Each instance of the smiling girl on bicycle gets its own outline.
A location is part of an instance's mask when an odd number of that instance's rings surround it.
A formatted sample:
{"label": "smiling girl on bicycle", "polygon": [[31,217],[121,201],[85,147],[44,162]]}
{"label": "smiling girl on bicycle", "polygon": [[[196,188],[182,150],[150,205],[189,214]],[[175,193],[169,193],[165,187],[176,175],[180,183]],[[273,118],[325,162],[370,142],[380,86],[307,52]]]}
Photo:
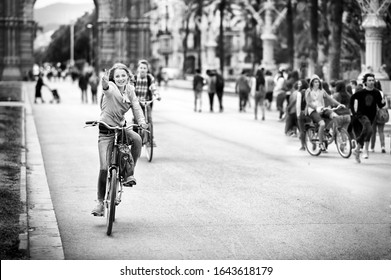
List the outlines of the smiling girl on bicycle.
{"label": "smiling girl on bicycle", "polygon": [[[116,63],[102,78],[102,86],[103,90],[100,105],[101,111],[99,120],[104,122],[112,126],[118,126],[122,127],[126,125],[125,113],[132,109],[133,114],[140,126],[145,129],[147,128],[142,110],[139,104],[138,98],[136,97],[133,82],[133,76],[128,68],[123,63]],[[105,192],[108,168],[108,164],[110,161],[111,152],[113,147],[113,141],[114,131],[107,128],[99,124],[99,134],[98,143],[100,163],[100,169],[97,188],[98,203],[91,213],[95,216],[104,216],[104,206],[103,201],[105,196]],[[131,129],[126,129],[126,136],[128,143],[132,143],[131,152],[134,163],[133,172],[138,158],[140,157],[142,144],[140,136]],[[137,184],[133,174],[124,180],[123,186],[131,186]]]}
{"label": "smiling girl on bicycle", "polygon": [[321,80],[317,75],[313,75],[310,81],[309,86],[305,94],[305,97],[307,105],[306,109],[307,115],[311,118],[313,122],[319,124],[319,143],[321,151],[325,152],[326,148],[324,144],[324,129],[326,124],[324,120],[325,118],[332,119],[334,113],[331,111],[323,111],[325,106],[325,99],[327,99],[329,103],[336,106],[340,105],[340,103],[332,98],[327,93],[322,87]]}

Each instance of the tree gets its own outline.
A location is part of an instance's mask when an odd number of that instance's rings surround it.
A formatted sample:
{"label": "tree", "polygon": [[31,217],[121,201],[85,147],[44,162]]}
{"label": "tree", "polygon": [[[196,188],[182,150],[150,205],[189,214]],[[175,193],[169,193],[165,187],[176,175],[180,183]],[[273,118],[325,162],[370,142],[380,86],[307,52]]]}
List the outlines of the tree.
{"label": "tree", "polygon": [[310,58],[314,68],[315,68],[315,73],[319,73],[316,68],[318,65],[318,30],[319,26],[318,21],[319,21],[318,12],[318,0],[311,0],[310,9],[310,32],[311,36],[310,47]]}
{"label": "tree", "polygon": [[342,36],[343,24],[342,20],[344,4],[344,0],[332,0],[331,3],[332,8],[331,9],[331,23],[332,21],[331,29],[331,33],[332,37],[331,42],[330,55],[329,59],[330,63],[329,74],[330,80],[336,80],[340,79],[340,64],[341,56]]}
{"label": "tree", "polygon": [[[64,63],[70,59],[70,25],[62,25],[54,32],[51,38],[52,40],[48,47],[44,53],[42,58],[44,61],[56,63],[59,62]],[[74,56],[75,60],[85,59],[88,57],[90,45],[89,32],[87,28],[87,24],[93,22],[95,10],[92,14],[86,13],[76,21],[74,28]]]}
{"label": "tree", "polygon": [[287,17],[286,15],[287,23],[287,36],[288,54],[289,64],[290,64],[293,69],[294,63],[294,59],[295,55],[294,48],[294,16],[293,11],[294,9],[292,4],[292,0],[288,0],[287,3]]}

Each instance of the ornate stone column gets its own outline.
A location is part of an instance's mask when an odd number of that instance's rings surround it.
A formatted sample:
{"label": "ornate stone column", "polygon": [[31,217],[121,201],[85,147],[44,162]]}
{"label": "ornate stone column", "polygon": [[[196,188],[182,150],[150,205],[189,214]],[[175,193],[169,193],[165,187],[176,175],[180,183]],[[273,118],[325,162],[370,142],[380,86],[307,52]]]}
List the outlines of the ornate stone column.
{"label": "ornate stone column", "polygon": [[367,1],[363,0],[358,0],[362,11],[365,15],[362,25],[365,30],[365,60],[364,65],[366,66],[362,70],[361,76],[368,72],[373,72],[376,78],[380,80],[389,80],[388,74],[387,74],[382,67],[382,46],[383,32],[386,27],[386,24],[382,17],[383,12],[387,9],[391,2],[391,0],[385,0],[381,2],[378,0]]}
{"label": "ornate stone column", "polygon": [[267,1],[264,5],[265,11],[265,17],[264,26],[261,37],[263,44],[263,56],[262,65],[264,68],[273,71],[277,68],[276,67],[274,57],[274,44],[277,38],[275,34],[273,32],[272,11],[274,8],[273,4],[271,1]]}
{"label": "ornate stone column", "polygon": [[368,72],[369,71],[374,72],[377,79],[381,80],[389,78],[386,72],[382,71],[382,46],[383,32],[386,27],[386,24],[382,18],[372,12],[371,14],[368,14],[363,22],[363,27],[365,30],[365,48],[366,46],[365,55],[365,62],[366,68],[364,71]]}

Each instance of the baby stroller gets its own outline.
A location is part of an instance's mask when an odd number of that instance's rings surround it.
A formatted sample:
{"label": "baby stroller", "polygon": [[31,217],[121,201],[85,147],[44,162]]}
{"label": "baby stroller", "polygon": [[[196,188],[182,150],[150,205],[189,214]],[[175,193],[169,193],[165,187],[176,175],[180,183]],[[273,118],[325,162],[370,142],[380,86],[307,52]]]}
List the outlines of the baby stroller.
{"label": "baby stroller", "polygon": [[51,91],[53,95],[53,99],[49,102],[52,103],[60,103],[60,97],[57,90],[56,89],[52,89]]}

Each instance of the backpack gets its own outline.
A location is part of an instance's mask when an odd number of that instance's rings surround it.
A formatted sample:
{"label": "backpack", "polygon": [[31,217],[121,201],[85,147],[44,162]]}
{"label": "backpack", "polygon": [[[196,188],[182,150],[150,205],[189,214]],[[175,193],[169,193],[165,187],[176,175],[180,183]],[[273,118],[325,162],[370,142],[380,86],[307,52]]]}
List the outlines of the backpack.
{"label": "backpack", "polygon": [[238,84],[239,91],[245,93],[250,93],[251,89],[250,84],[250,82],[248,78],[244,77],[243,78],[241,77]]}
{"label": "backpack", "polygon": [[384,124],[388,122],[389,120],[389,116],[388,109],[386,108],[380,108],[382,109],[378,109],[377,114],[376,122],[380,124]]}
{"label": "backpack", "polygon": [[122,136],[122,141],[120,142],[125,144],[119,144],[119,173],[121,180],[124,180],[130,176],[133,175],[134,165],[133,157],[132,157],[130,148],[127,144],[125,132],[123,132],[121,138]]}

